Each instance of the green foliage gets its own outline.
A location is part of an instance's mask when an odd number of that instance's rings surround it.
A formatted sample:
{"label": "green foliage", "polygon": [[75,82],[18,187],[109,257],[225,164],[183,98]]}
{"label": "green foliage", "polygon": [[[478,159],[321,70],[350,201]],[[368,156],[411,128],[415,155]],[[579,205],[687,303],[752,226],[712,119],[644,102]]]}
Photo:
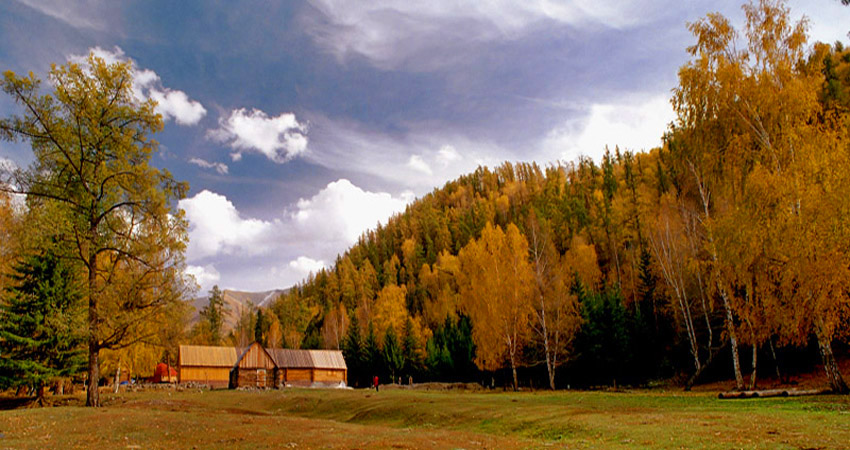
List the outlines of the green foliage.
{"label": "green foliage", "polygon": [[382,352],[382,358],[386,374],[387,372],[391,383],[397,382],[397,377],[404,365],[404,356],[402,347],[399,344],[394,328],[391,326],[387,328],[385,335]]}
{"label": "green foliage", "polygon": [[630,351],[632,337],[630,331],[629,316],[623,305],[620,292],[615,288],[610,288],[597,292],[589,292],[578,285],[577,289],[583,318],[583,324],[578,336],[576,346],[579,353],[574,372],[586,383],[614,384],[618,383],[631,382],[631,365],[633,356]]}
{"label": "green foliage", "polygon": [[373,324],[370,322],[368,326],[367,336],[363,344],[363,351],[362,368],[364,373],[368,379],[382,371],[383,362],[383,358],[380,347],[379,347]]}
{"label": "green foliage", "polygon": [[436,380],[455,381],[470,381],[476,379],[479,372],[474,362],[475,354],[475,346],[472,337],[472,323],[468,316],[459,315],[456,321],[447,316],[443,324],[437,327],[432,337],[427,343],[426,347],[427,357],[425,364],[429,371],[429,376]]}
{"label": "green foliage", "polygon": [[267,343],[265,339],[265,334],[266,324],[262,309],[258,307],[254,329],[254,341],[259,343],[265,347]]}
{"label": "green foliage", "polygon": [[27,256],[15,266],[11,278],[12,286],[3,291],[0,307],[0,389],[22,385],[40,388],[54,378],[76,375],[83,370],[85,362],[85,334],[82,296],[71,266],[49,249],[43,253]]}
{"label": "green foliage", "polygon": [[369,386],[369,375],[365,369],[367,359],[361,337],[359,322],[356,315],[352,315],[348,327],[347,333],[342,346],[342,350],[348,369],[349,384],[356,386]]}
{"label": "green foliage", "polygon": [[414,327],[412,319],[408,317],[405,323],[404,330],[404,334],[402,342],[402,353],[404,374],[408,376],[413,376],[418,374],[422,369],[423,361],[421,357],[420,346],[414,333]]}
{"label": "green foliage", "polygon": [[220,345],[222,340],[222,329],[224,321],[224,314],[229,310],[224,302],[223,293],[216,284],[209,292],[209,298],[208,305],[201,310],[199,314],[202,319],[202,323],[209,334],[208,341],[210,345]]}

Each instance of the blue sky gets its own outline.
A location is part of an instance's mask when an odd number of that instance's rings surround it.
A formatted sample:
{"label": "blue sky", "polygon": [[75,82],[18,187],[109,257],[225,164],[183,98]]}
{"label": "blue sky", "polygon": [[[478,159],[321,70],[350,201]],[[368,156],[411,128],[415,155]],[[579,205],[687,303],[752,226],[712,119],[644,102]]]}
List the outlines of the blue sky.
{"label": "blue sky", "polygon": [[[135,63],[138,96],[157,99],[166,121],[165,131],[156,136],[162,150],[153,162],[190,183],[191,193],[181,204],[190,220],[189,268],[205,291],[213,285],[251,291],[288,287],[323,265],[327,266],[365,230],[401,210],[415,198],[480,165],[495,165],[505,160],[547,163],[575,160],[580,154],[598,158],[607,145],[640,151],[655,146],[673,116],[668,101],[692,39],[685,24],[717,10],[739,24],[743,20],[739,1],[666,0],[662,1],[475,1],[433,0],[428,2],[312,0],[302,2],[208,1],[11,0],[0,3],[0,70],[45,75],[51,63],[62,63],[93,51],[108,59],[130,59]],[[813,40],[847,40],[850,9],[836,0],[790,1],[793,16],[809,16]],[[0,157],[22,167],[33,158],[26,146],[0,143]],[[0,98],[0,115],[17,112],[7,98]]]}

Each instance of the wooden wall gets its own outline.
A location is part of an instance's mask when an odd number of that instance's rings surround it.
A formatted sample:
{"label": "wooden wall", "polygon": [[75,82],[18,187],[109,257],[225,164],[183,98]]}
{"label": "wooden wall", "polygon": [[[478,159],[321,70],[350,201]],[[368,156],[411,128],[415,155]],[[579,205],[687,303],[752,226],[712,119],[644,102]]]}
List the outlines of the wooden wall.
{"label": "wooden wall", "polygon": [[251,369],[237,368],[235,371],[235,387],[246,387],[269,388],[275,387],[275,370],[259,369]]}
{"label": "wooden wall", "polygon": [[346,375],[344,370],[334,369],[314,369],[314,381],[321,382],[332,383],[345,382]]}
{"label": "wooden wall", "polygon": [[276,368],[275,363],[265,349],[257,343],[253,343],[248,349],[238,362],[238,366],[241,368],[254,369],[265,369],[270,371]]}
{"label": "wooden wall", "polygon": [[308,386],[314,382],[318,382],[332,384],[337,384],[340,382],[346,382],[346,370],[334,369],[280,369],[280,382],[300,386]]}
{"label": "wooden wall", "polygon": [[194,382],[208,384],[215,387],[227,387],[229,382],[230,372],[230,368],[222,367],[184,367],[179,367],[178,374],[178,378],[181,383],[190,382]]}

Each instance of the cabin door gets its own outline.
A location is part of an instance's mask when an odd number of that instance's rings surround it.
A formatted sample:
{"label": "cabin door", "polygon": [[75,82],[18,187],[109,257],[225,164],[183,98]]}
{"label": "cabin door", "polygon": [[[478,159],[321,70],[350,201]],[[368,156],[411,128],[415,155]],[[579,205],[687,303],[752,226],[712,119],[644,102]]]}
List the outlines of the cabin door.
{"label": "cabin door", "polygon": [[267,387],[266,382],[266,370],[264,369],[257,369],[257,387],[261,387],[263,388]]}

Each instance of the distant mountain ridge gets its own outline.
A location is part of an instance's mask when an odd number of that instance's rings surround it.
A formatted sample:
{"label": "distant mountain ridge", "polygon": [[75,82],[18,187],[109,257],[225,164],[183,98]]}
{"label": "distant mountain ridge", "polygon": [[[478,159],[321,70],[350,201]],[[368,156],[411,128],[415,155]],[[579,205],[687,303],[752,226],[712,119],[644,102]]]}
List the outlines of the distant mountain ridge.
{"label": "distant mountain ridge", "polygon": [[[253,292],[230,290],[222,290],[226,312],[225,311],[224,318],[223,334],[229,333],[235,326],[238,321],[241,312],[249,308],[259,307],[268,308],[277,297],[288,292],[289,288],[285,289],[277,289],[259,292]],[[208,305],[210,296],[206,295],[201,297],[197,297],[192,300],[192,304],[194,308],[190,325],[193,325],[199,321],[201,310]]]}

